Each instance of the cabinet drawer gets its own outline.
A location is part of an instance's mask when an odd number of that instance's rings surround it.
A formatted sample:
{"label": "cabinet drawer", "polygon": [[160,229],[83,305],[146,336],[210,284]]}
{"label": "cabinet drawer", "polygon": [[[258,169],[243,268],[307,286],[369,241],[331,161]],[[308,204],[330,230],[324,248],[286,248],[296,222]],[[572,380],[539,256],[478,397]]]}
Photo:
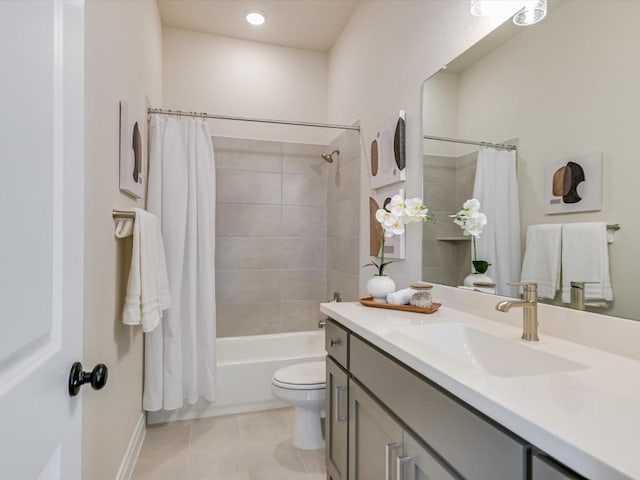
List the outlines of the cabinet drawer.
{"label": "cabinet drawer", "polygon": [[476,480],[490,480],[503,479],[516,480],[525,478],[525,462],[529,447],[497,428],[414,372],[394,361],[376,349],[352,335],[350,339],[350,373],[363,384],[421,438],[429,446],[465,478]]}
{"label": "cabinet drawer", "polygon": [[339,364],[344,368],[348,370],[348,332],[329,318],[325,327],[325,348],[329,356],[330,356]]}
{"label": "cabinet drawer", "polygon": [[532,465],[532,480],[586,480],[585,478],[561,465],[545,454],[537,453],[533,456]]}

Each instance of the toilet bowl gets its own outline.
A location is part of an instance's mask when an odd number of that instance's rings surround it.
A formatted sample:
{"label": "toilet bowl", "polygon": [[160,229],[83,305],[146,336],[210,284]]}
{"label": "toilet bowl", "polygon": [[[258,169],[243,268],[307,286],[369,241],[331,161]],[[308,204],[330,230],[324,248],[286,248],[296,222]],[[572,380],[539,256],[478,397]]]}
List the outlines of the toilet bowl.
{"label": "toilet bowl", "polygon": [[324,440],[322,434],[321,411],[324,407],[325,395],[325,382],[326,374],[324,361],[297,364],[283,368],[275,372],[272,378],[272,393],[281,400],[295,407],[295,413],[293,443],[296,448],[307,450],[319,449],[324,448]]}

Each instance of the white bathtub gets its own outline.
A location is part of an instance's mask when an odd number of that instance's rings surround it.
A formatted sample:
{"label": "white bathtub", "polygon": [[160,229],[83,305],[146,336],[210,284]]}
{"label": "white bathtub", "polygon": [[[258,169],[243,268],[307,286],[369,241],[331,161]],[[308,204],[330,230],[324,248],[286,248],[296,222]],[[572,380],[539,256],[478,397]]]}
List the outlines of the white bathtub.
{"label": "white bathtub", "polygon": [[216,340],[217,360],[216,400],[211,403],[202,401],[192,406],[186,406],[173,412],[161,411],[148,413],[148,423],[152,424],[172,421],[263,410],[285,406],[282,402],[274,397],[271,392],[271,379],[274,372],[283,367],[297,363],[323,360],[325,355],[324,342],[324,329],[316,331],[220,338]]}

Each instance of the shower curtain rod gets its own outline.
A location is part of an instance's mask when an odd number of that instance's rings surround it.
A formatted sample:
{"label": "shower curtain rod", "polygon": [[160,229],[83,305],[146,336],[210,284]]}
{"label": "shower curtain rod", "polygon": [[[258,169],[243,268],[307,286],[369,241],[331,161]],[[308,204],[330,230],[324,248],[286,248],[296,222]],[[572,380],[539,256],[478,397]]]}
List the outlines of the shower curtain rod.
{"label": "shower curtain rod", "polygon": [[156,114],[182,116],[203,118],[227,120],[277,124],[323,128],[329,128],[347,130],[354,130],[359,132],[360,128],[356,126],[307,122],[266,119],[220,115],[216,115],[207,113],[187,112],[175,110],[148,108],[148,114]]}
{"label": "shower curtain rod", "polygon": [[510,150],[517,150],[517,146],[513,145],[505,144],[498,144],[487,142],[483,142],[467,140],[458,139],[446,137],[441,137],[428,135],[424,135],[423,138],[426,139],[442,141],[456,143],[475,145]]}

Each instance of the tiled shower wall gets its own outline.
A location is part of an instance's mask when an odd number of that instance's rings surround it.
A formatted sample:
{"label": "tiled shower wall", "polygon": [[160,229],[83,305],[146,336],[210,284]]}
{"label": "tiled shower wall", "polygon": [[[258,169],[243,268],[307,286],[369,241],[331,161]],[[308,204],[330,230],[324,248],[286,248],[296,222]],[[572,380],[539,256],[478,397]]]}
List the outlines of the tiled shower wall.
{"label": "tiled shower wall", "polygon": [[213,137],[216,167],[216,277],[217,337],[274,333],[316,329],[320,315],[319,303],[327,299],[327,163],[319,156],[326,151],[327,146]]}
{"label": "tiled shower wall", "polygon": [[339,148],[340,154],[339,159],[328,165],[326,203],[327,201],[327,295],[332,296],[334,292],[339,292],[343,301],[353,301],[358,299],[358,280],[360,268],[359,261],[359,210],[360,188],[360,136],[353,131],[346,131],[327,147],[330,152]]}
{"label": "tiled shower wall", "polygon": [[424,180],[423,189],[427,206],[436,214],[436,222],[423,224],[423,257],[422,276],[423,280],[454,286],[462,285],[465,276],[471,272],[470,241],[441,240],[442,238],[463,237],[463,232],[448,215],[458,212],[466,200],[472,197],[476,166],[477,151],[457,158],[453,157],[424,155]]}

